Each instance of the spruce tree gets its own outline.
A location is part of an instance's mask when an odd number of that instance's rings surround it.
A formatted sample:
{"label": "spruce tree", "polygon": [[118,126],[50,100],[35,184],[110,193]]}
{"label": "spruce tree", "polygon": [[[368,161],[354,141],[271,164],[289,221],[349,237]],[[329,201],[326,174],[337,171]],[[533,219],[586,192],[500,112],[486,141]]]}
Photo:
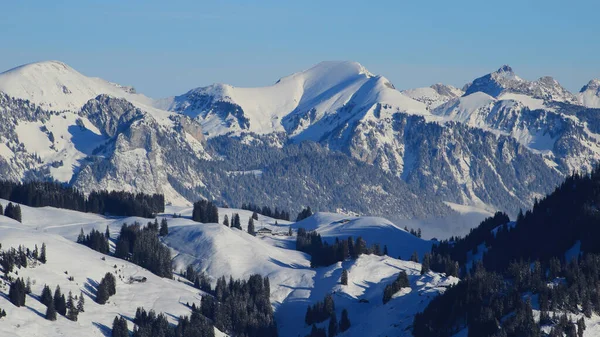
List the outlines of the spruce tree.
{"label": "spruce tree", "polygon": [[57,318],[57,312],[54,306],[54,302],[50,302],[47,308],[45,316],[46,319],[51,321],[55,321]]}
{"label": "spruce tree", "polygon": [[339,282],[343,285],[347,285],[348,283],[348,273],[346,269],[343,269],[341,277],[341,282]]}
{"label": "spruce tree", "polygon": [[41,248],[40,259],[39,258],[40,262],[41,262],[45,264],[47,262],[46,251],[46,247],[45,243],[43,243]]}
{"label": "spruce tree", "polygon": [[[115,318],[113,321],[111,337],[128,337],[129,335],[128,327],[127,326],[127,322],[124,317],[115,316]],[[136,335],[135,332],[134,335]]]}
{"label": "spruce tree", "polygon": [[109,295],[107,285],[105,281],[104,283],[104,279],[103,279],[98,286],[96,296],[96,302],[99,304],[105,304],[109,297]]}
{"label": "spruce tree", "polygon": [[108,225],[106,226],[105,235],[106,239],[110,239],[110,234],[109,227]]}
{"label": "spruce tree", "polygon": [[57,312],[62,315],[66,315],[66,300],[64,296],[61,292],[60,286],[57,285],[54,295],[53,300],[54,306]]}
{"label": "spruce tree", "polygon": [[229,221],[228,215],[226,215],[224,216],[223,225],[227,227],[229,227],[230,226]]}
{"label": "spruce tree", "polygon": [[69,291],[68,297],[66,305],[67,309],[67,313],[66,316],[69,320],[73,321],[77,321],[79,312],[75,304],[73,296],[71,291]]}
{"label": "spruce tree", "polygon": [[165,218],[164,217],[161,221],[160,229],[159,234],[161,236],[167,236],[169,232],[168,227],[167,219]]}
{"label": "spruce tree", "polygon": [[51,290],[47,285],[45,285],[42,292],[40,299],[40,302],[46,306],[48,306],[52,303],[53,305],[53,298]]}
{"label": "spruce tree", "polygon": [[84,296],[82,292],[80,292],[80,295],[78,299],[77,307],[77,311],[80,312],[84,312],[84,307],[85,303]]}
{"label": "spruce tree", "polygon": [[251,218],[255,220],[258,220],[258,216],[257,212],[253,212],[252,216]]}
{"label": "spruce tree", "polygon": [[349,319],[347,310],[345,309],[342,310],[341,318],[339,324],[339,328],[340,332],[344,332],[350,328],[351,324]]}
{"label": "spruce tree", "polygon": [[248,226],[247,230],[250,235],[254,235],[256,234],[255,229],[254,223],[254,219],[251,217],[248,222]]}
{"label": "spruce tree", "polygon": [[338,325],[337,318],[335,312],[332,312],[330,316],[330,319],[328,329],[328,337],[333,337],[337,335],[338,333]]}
{"label": "spruce tree", "polygon": [[22,278],[18,278],[10,284],[9,292],[8,296],[11,303],[18,307],[24,306],[26,298],[26,287],[25,283]]}

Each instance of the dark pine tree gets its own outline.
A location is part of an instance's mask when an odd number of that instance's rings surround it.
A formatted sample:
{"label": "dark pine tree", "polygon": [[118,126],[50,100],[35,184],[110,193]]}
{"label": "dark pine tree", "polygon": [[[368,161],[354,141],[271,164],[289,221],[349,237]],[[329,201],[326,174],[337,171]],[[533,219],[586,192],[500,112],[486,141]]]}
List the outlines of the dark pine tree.
{"label": "dark pine tree", "polygon": [[47,285],[45,285],[41,294],[40,301],[40,302],[46,306],[48,306],[52,303],[53,305],[53,298],[51,290]]}
{"label": "dark pine tree", "polygon": [[343,269],[341,277],[341,284],[344,285],[348,285],[348,273],[346,269]]}
{"label": "dark pine tree", "polygon": [[46,312],[45,317],[47,320],[54,321],[57,319],[57,312],[54,306],[54,302],[53,301],[48,304]]}
{"label": "dark pine tree", "polygon": [[337,318],[335,312],[332,312],[331,316],[330,314],[330,319],[328,329],[328,337],[333,337],[337,335],[338,333],[338,323]]}
{"label": "dark pine tree", "polygon": [[46,246],[44,242],[41,247],[41,250],[40,257],[39,261],[45,264],[47,261],[46,250]]}
{"label": "dark pine tree", "polygon": [[344,332],[348,330],[350,328],[351,324],[350,319],[349,321],[348,313],[346,309],[343,309],[341,314],[341,318],[339,324],[339,328],[340,332]]}
{"label": "dark pine tree", "polygon": [[61,292],[60,286],[57,285],[53,298],[54,306],[57,312],[62,315],[66,315],[66,308],[67,310],[66,304],[66,300],[64,296]]}
{"label": "dark pine tree", "polygon": [[256,235],[254,221],[255,220],[251,217],[250,217],[248,222],[248,226],[247,230],[250,235]]}
{"label": "dark pine tree", "polygon": [[166,218],[163,218],[161,221],[160,229],[159,232],[159,236],[167,236],[169,232],[168,227],[168,223]]}

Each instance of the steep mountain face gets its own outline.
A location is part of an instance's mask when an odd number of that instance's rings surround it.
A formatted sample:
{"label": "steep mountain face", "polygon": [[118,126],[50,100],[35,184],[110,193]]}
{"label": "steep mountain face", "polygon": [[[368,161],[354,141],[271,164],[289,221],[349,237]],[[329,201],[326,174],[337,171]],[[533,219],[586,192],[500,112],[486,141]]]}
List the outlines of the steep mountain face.
{"label": "steep mountain face", "polygon": [[580,104],[587,107],[594,108],[600,108],[600,80],[596,79],[592,79],[588,84],[583,87],[577,95],[577,99]]}
{"label": "steep mountain face", "polygon": [[40,179],[52,179],[72,184],[85,192],[99,189],[120,190],[164,194],[169,201],[178,203],[187,202],[169,183],[169,179],[175,179],[181,185],[195,186],[203,180],[198,165],[199,160],[210,158],[204,149],[201,126],[182,115],[172,115],[167,126],[164,121],[159,123],[154,116],[137,108],[126,100],[103,95],[89,101],[77,113],[69,111],[57,112],[46,111],[28,101],[12,98],[2,94],[0,100],[2,127],[0,153],[0,172],[4,179],[17,180]]}
{"label": "steep mountain face", "polygon": [[[146,193],[164,193],[171,202],[187,202],[170,183],[171,179],[184,186],[195,186],[204,180],[198,165],[199,160],[209,158],[203,147],[203,137],[194,138],[193,134],[202,133],[198,129],[191,133],[186,132],[190,123],[185,116],[173,116],[171,120],[173,125],[168,127],[160,124],[149,114],[142,111],[123,99],[117,99],[102,95],[87,103],[80,112],[81,117],[86,117],[106,137],[107,141],[95,149],[70,182],[84,192],[90,192],[96,189],[139,191]],[[195,128],[201,129],[196,123]]]}

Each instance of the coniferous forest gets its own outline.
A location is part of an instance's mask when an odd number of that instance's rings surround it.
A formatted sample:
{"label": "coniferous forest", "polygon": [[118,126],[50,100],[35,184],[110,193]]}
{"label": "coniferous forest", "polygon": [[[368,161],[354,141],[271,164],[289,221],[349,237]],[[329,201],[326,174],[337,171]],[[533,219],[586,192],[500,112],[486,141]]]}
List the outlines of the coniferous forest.
{"label": "coniferous forest", "polygon": [[[468,327],[468,336],[543,336],[541,326],[547,326],[551,336],[582,336],[585,326],[582,317],[600,313],[600,213],[597,207],[600,203],[600,167],[588,175],[574,174],[545,198],[536,202],[531,210],[520,212],[515,223],[509,222],[506,215],[499,213],[484,221],[465,238],[454,238],[440,243],[432,249],[432,255],[460,262],[462,281],[433,300],[424,311],[415,317],[413,334],[417,337],[434,336],[451,336]],[[476,262],[468,269],[467,258],[483,249],[481,261]],[[541,314],[539,322],[534,319],[532,302],[536,301]],[[579,247],[567,260],[565,253],[574,247]]]}
{"label": "coniferous forest", "polygon": [[94,191],[87,197],[76,189],[57,182],[47,182],[33,181],[22,183],[0,180],[0,198],[32,207],[41,207],[48,206],[79,211],[120,216],[137,216],[150,218],[164,211],[165,200],[163,195],[159,194],[150,195],[142,193],[133,193],[118,191]]}

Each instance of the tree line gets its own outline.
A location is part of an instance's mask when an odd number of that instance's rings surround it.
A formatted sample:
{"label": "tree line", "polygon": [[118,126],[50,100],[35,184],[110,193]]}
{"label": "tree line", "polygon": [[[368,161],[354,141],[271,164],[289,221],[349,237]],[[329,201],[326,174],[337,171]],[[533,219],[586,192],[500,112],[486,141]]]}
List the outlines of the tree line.
{"label": "tree line", "polygon": [[218,207],[212,202],[207,200],[201,200],[194,203],[193,206],[192,220],[197,222],[206,223],[219,223],[218,211]]}
{"label": "tree line", "polygon": [[119,216],[137,216],[149,218],[164,211],[165,200],[163,194],[155,194],[133,193],[121,191],[115,191],[109,192],[104,190],[91,192],[87,197],[81,192],[74,188],[58,182],[37,181],[19,182],[0,180],[0,198],[32,207],[43,207],[48,206],[86,212]]}
{"label": "tree line", "polygon": [[[276,207],[273,211],[270,207],[265,206],[261,207],[251,203],[247,204],[243,203],[241,209],[247,210],[269,217],[276,219],[284,220],[286,221],[290,221],[290,214],[288,211],[280,210]],[[254,220],[258,220],[257,218]]]}

